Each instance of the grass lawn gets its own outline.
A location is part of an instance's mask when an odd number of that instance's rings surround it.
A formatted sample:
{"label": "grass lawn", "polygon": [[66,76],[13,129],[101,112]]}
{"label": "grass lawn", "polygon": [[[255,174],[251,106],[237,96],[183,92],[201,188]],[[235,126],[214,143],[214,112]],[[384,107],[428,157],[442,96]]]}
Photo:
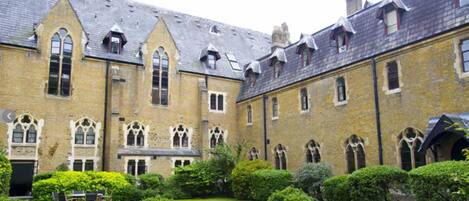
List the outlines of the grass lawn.
{"label": "grass lawn", "polygon": [[200,199],[196,199],[182,200],[177,200],[180,201],[237,201],[236,199],[230,198],[212,198],[202,199],[198,198]]}

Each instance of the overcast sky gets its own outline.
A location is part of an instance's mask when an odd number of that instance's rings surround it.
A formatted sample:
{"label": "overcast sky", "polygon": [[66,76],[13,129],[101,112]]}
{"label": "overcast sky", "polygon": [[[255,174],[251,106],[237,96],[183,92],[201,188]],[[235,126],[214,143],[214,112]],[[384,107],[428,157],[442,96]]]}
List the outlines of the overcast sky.
{"label": "overcast sky", "polygon": [[[340,16],[346,16],[345,0],[134,0],[141,2],[193,15],[218,21],[271,34],[274,25],[279,25],[285,21],[289,26],[292,41],[298,40],[301,33],[313,33],[334,23],[338,20]],[[371,0],[371,2],[376,2],[379,0]]]}

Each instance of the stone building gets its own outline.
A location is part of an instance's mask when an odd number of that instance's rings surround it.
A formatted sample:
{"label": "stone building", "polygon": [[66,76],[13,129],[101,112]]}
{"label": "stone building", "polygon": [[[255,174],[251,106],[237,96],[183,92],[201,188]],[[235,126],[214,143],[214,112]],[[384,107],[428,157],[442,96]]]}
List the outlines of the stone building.
{"label": "stone building", "polygon": [[4,147],[14,167],[11,196],[29,195],[32,175],[53,170],[62,164],[75,171],[98,170],[126,172],[135,175],[150,172],[172,175],[172,168],[207,158],[206,150],[223,143],[233,144],[246,140],[250,146],[247,155],[249,159],[261,158],[270,161],[275,168],[293,170],[307,162],[328,162],[336,174],[343,174],[368,165],[386,164],[408,170],[435,161],[460,159],[462,149],[469,146],[469,142],[450,126],[454,123],[469,127],[469,71],[469,2],[461,0],[386,0],[373,4],[356,0],[347,0],[348,17],[341,17],[337,23],[312,34],[305,34],[296,42],[290,42],[287,24],[275,28],[272,36],[258,32],[168,10],[123,0],[2,0],[0,6],[0,107],[15,110],[18,116],[14,122],[0,125],[0,145]]}

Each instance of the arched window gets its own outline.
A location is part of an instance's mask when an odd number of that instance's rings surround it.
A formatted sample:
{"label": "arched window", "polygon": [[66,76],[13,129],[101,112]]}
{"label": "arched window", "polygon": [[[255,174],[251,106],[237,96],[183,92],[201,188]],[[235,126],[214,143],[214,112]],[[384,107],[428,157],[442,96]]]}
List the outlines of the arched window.
{"label": "arched window", "polygon": [[73,42],[67,30],[62,28],[58,32],[54,34],[51,40],[50,63],[49,77],[48,86],[48,94],[62,96],[70,96],[71,76],[72,62]]}
{"label": "arched window", "polygon": [[139,147],[143,147],[145,146],[145,142],[146,126],[145,126],[139,122],[134,121],[128,125],[127,126],[125,131],[126,137],[126,145],[129,146]]}
{"label": "arched window", "polygon": [[310,140],[306,146],[306,159],[308,163],[317,163],[321,162],[320,149],[320,145],[316,141],[312,140],[311,141]]}
{"label": "arched window", "polygon": [[168,88],[169,82],[168,78],[169,66],[169,58],[167,54],[161,46],[153,55],[153,73],[152,80],[153,78],[152,85],[152,103],[155,104],[168,105],[169,100],[168,99],[169,95]]}
{"label": "arched window", "polygon": [[93,145],[97,142],[95,142],[96,138],[96,131],[97,123],[92,120],[88,118],[83,118],[75,122],[75,132],[74,134],[75,144],[82,144]]}
{"label": "arched window", "polygon": [[253,114],[252,107],[253,106],[249,105],[247,107],[247,124],[252,124],[253,122]]}
{"label": "arched window", "polygon": [[279,144],[275,147],[274,151],[275,153],[275,168],[277,169],[281,169],[286,170],[287,168],[287,167],[286,148],[283,145]]}
{"label": "arched window", "polygon": [[225,139],[224,138],[225,131],[221,130],[219,127],[215,127],[214,129],[210,130],[210,148],[214,148],[218,145],[222,145],[223,144]]}
{"label": "arched window", "polygon": [[255,160],[259,159],[259,151],[254,147],[253,146],[249,152],[249,160]]}
{"label": "arched window", "polygon": [[336,81],[337,93],[337,101],[339,102],[346,101],[347,99],[346,89],[345,80],[343,77],[338,77]]}
{"label": "arched window", "polygon": [[13,124],[12,143],[36,143],[38,135],[38,121],[28,114],[21,114],[23,115],[19,115],[14,121]]}
{"label": "arched window", "polygon": [[182,125],[178,125],[177,127],[172,128],[172,142],[173,148],[189,148],[190,132],[190,130]]}
{"label": "arched window", "polygon": [[423,141],[424,136],[421,132],[416,129],[412,128],[407,128],[398,135],[399,144],[399,152],[401,164],[402,169],[406,170],[410,170],[421,166],[426,165],[425,153],[422,155],[418,153],[418,149],[419,149]]}
{"label": "arched window", "polygon": [[364,146],[364,140],[356,135],[351,135],[345,142],[346,159],[347,163],[347,167],[348,173],[352,173],[352,172],[361,168],[366,167],[366,160]]}

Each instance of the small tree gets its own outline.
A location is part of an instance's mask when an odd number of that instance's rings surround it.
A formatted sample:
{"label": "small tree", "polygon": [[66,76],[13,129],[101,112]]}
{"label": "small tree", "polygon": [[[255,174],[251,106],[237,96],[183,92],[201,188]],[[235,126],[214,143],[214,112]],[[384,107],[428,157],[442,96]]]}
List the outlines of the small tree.
{"label": "small tree", "polygon": [[0,182],[1,180],[0,187],[0,196],[8,196],[10,187],[10,181],[12,172],[12,168],[11,164],[4,151],[0,151]]}
{"label": "small tree", "polygon": [[318,200],[322,200],[321,192],[322,190],[323,182],[327,179],[333,176],[330,166],[328,164],[320,163],[307,163],[297,170],[294,175],[294,183],[296,187],[301,189],[306,192],[311,196],[317,198]]}

